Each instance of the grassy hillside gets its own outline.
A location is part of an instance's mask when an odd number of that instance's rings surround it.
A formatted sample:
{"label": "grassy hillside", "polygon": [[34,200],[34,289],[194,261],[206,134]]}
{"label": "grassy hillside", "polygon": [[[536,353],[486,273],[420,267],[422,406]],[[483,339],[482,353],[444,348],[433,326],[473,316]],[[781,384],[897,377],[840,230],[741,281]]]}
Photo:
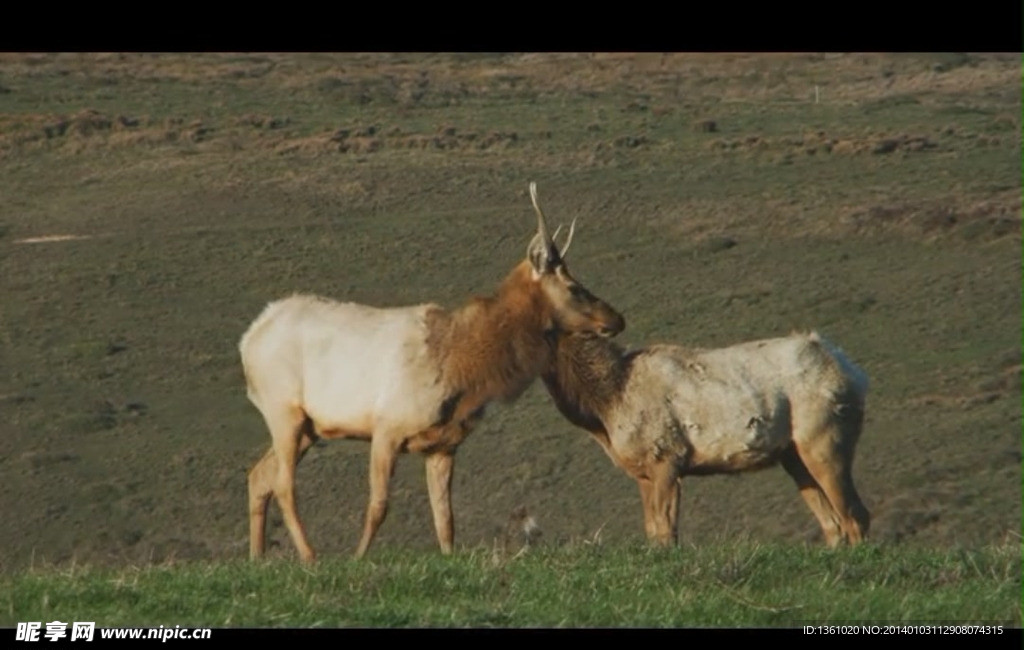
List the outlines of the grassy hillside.
{"label": "grassy hillside", "polygon": [[[854,470],[857,486],[873,516],[872,539],[886,549],[855,556],[871,583],[923,557],[953,558],[946,549],[1021,543],[1021,61],[1019,55],[485,54],[4,54],[0,58],[0,507],[0,570],[10,573],[35,564],[145,565],[170,559],[228,562],[185,574],[180,580],[306,580],[296,569],[263,579],[237,565],[248,547],[245,473],[269,443],[268,432],[245,396],[236,344],[266,302],[298,290],[385,306],[434,301],[450,306],[491,291],[524,254],[535,226],[526,186],[535,180],[551,222],[579,221],[568,264],[580,281],[627,316],[624,344],[665,341],[712,347],[814,327],[845,349],[872,377],[867,419]],[[591,439],[561,418],[539,383],[513,405],[496,405],[459,451],[453,488],[458,546],[490,545],[520,504],[538,519],[551,562],[565,562],[557,548],[599,532],[609,544],[639,544],[643,529],[638,491]],[[815,521],[785,473],[777,469],[744,476],[684,480],[680,537],[693,550],[738,538],[796,548],[821,542]],[[317,445],[298,468],[300,509],[314,548],[341,563],[313,581],[382,568],[349,568],[367,496],[367,446],[355,441]],[[388,515],[373,551],[385,555],[436,549],[420,457],[400,458]],[[775,567],[754,602],[822,608],[820,616],[838,616],[843,601],[814,602],[810,588],[839,574],[836,566],[791,593]],[[388,614],[395,622],[436,621],[459,610],[467,621],[541,621],[549,601],[518,601],[509,615],[474,613],[469,600],[450,609]],[[695,599],[686,620],[774,621],[772,612],[735,604],[718,618]],[[1003,620],[1020,613],[1002,594],[987,601],[966,567],[964,598]],[[639,610],[616,617],[610,605],[570,620],[671,621],[668,610]],[[273,506],[270,555],[291,560],[294,550]],[[24,578],[13,605],[19,617],[39,607],[36,578]],[[485,559],[470,554],[440,567],[464,576]],[[224,600],[209,615],[242,623],[244,609]],[[680,562],[696,570],[685,555],[639,556],[630,562]],[[926,594],[936,575],[908,578],[914,593]],[[271,622],[274,608],[255,608],[246,622]],[[870,553],[907,553],[888,564],[873,566]],[[318,605],[302,622],[316,622],[331,607]],[[796,562],[835,562],[813,553]],[[532,559],[516,571],[543,571]],[[613,589],[630,590],[628,574]]]}

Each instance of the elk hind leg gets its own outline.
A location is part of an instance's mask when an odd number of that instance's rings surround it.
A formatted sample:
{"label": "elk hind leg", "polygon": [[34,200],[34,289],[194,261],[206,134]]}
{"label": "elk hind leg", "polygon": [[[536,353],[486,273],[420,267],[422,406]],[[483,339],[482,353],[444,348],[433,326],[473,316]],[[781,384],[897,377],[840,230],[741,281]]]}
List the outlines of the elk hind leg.
{"label": "elk hind leg", "polygon": [[277,461],[272,446],[248,473],[250,536],[250,559],[257,559],[263,556],[265,547],[265,524],[268,505],[273,492],[273,485],[277,470]]}
{"label": "elk hind leg", "polygon": [[[250,528],[250,557],[255,560],[263,556],[265,549],[266,516],[271,496],[273,496],[278,471],[277,458],[272,445],[248,473]],[[296,464],[302,458],[317,438],[307,426],[300,440]]]}
{"label": "elk hind leg", "polygon": [[[291,407],[280,411],[272,415],[265,415],[273,440],[272,450],[276,463],[272,487],[273,494],[281,509],[285,525],[302,561],[308,563],[315,560],[315,553],[309,544],[302,524],[297,511],[295,495],[295,476],[297,463],[315,440],[310,421],[301,408]],[[260,491],[250,489],[250,504],[251,508],[258,500]],[[269,452],[259,464],[268,463]],[[261,508],[264,517],[266,508]]]}
{"label": "elk hind leg", "polygon": [[784,454],[781,461],[783,467],[796,483],[801,495],[810,509],[817,519],[822,530],[826,544],[830,547],[836,547],[842,540],[841,527],[838,516],[822,489],[811,475],[795,448],[790,448]]}
{"label": "elk hind leg", "polygon": [[843,537],[851,545],[859,544],[866,538],[870,523],[870,516],[854,486],[852,478],[853,451],[855,440],[848,436],[844,438],[844,423],[832,421],[825,426],[809,440],[796,442],[796,450],[808,471],[828,498],[839,519]]}

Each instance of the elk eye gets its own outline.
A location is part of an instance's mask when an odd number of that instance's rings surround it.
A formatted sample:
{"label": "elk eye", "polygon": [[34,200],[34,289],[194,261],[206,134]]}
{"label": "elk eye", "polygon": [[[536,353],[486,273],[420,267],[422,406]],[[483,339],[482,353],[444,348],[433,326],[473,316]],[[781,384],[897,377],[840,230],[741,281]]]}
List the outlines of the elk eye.
{"label": "elk eye", "polygon": [[581,299],[586,296],[586,290],[579,285],[572,285],[569,289],[571,295],[575,298]]}

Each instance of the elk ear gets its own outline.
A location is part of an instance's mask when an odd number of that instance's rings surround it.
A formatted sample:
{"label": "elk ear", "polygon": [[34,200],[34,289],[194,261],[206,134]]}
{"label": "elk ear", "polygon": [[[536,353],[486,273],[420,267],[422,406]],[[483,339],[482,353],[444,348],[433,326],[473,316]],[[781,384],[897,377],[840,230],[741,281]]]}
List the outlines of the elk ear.
{"label": "elk ear", "polygon": [[553,273],[557,267],[562,264],[562,259],[554,244],[545,247],[542,235],[538,233],[535,235],[527,249],[527,256],[533,270],[534,278],[536,279],[545,274]]}

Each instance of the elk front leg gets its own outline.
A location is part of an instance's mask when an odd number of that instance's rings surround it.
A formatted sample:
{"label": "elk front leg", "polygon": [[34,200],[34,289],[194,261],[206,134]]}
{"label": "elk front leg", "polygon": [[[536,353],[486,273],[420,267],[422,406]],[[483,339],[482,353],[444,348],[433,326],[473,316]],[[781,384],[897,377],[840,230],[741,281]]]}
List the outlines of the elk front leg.
{"label": "elk front leg", "polygon": [[652,510],[652,495],[653,487],[651,482],[646,479],[637,479],[638,486],[641,496],[644,520],[644,526],[645,534],[648,540],[654,540],[656,536],[655,520]]}
{"label": "elk front leg", "polygon": [[387,513],[389,482],[393,474],[398,452],[398,446],[385,434],[378,434],[373,437],[371,445],[369,479],[370,487],[370,495],[364,523],[363,533],[355,554],[356,559],[362,558],[366,553]]}
{"label": "elk front leg", "polygon": [[427,456],[425,460],[428,489],[438,541],[443,554],[449,554],[453,551],[454,525],[451,503],[451,484],[454,459],[454,455],[450,452],[436,452]]}
{"label": "elk front leg", "polygon": [[670,546],[677,543],[678,527],[679,477],[674,467],[666,462],[655,468],[651,475],[650,511],[653,518],[654,542],[660,546]]}

